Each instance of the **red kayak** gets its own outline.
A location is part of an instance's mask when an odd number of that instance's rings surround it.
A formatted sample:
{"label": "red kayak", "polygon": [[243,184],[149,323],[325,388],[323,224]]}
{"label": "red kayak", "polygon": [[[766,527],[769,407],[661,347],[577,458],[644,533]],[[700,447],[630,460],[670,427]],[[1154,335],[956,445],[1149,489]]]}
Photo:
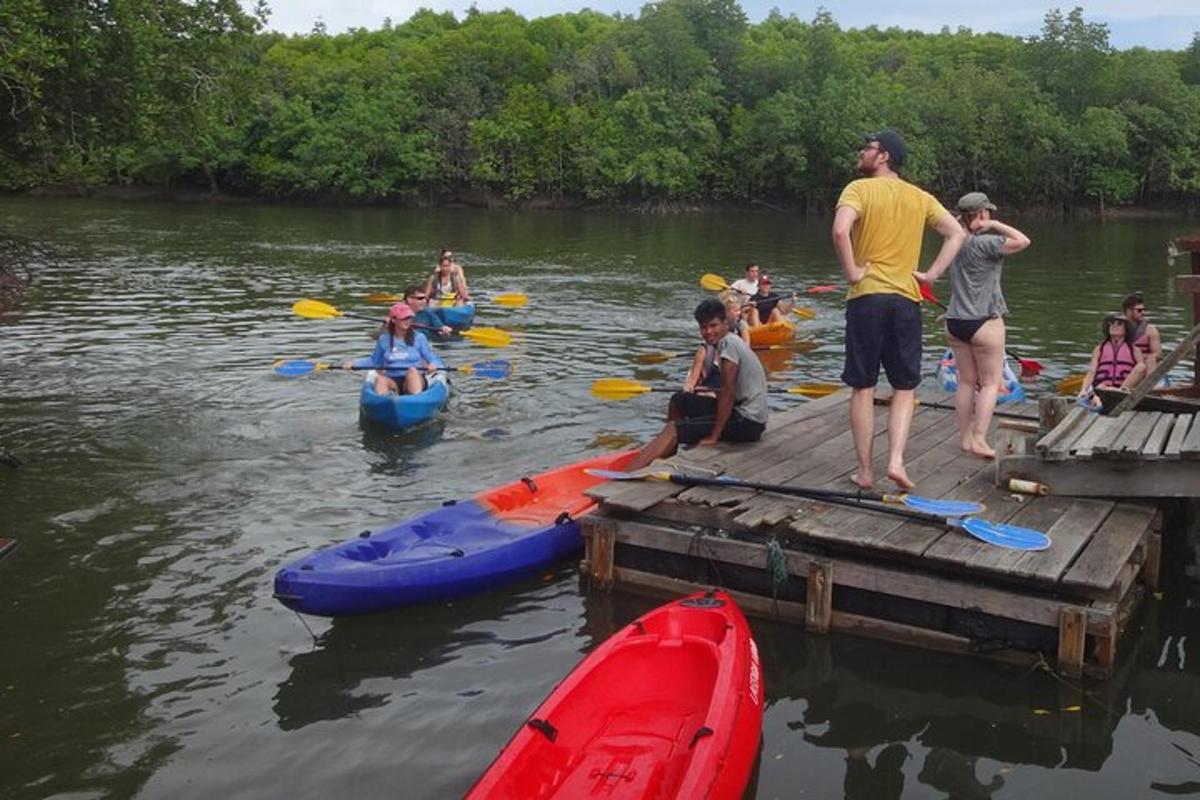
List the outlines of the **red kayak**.
{"label": "red kayak", "polygon": [[758,652],[743,614],[725,593],[714,591],[690,596],[653,610],[615,634],[589,655],[562,681],[506,746],[468,794],[467,798],[690,798],[741,798],[758,755],[763,713],[762,673]]}

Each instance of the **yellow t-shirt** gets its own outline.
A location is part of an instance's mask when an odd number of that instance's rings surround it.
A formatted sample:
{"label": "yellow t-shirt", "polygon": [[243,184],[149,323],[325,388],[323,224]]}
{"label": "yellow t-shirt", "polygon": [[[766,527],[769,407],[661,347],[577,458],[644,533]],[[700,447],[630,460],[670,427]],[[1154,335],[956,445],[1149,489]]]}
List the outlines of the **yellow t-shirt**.
{"label": "yellow t-shirt", "polygon": [[873,293],[896,293],[920,303],[921,297],[918,284],[912,273],[918,268],[925,225],[932,227],[948,213],[933,196],[916,186],[903,180],[891,178],[864,178],[853,181],[845,187],[838,201],[838,206],[849,206],[859,212],[851,236],[856,263],[868,267],[867,275],[848,291],[847,300]]}

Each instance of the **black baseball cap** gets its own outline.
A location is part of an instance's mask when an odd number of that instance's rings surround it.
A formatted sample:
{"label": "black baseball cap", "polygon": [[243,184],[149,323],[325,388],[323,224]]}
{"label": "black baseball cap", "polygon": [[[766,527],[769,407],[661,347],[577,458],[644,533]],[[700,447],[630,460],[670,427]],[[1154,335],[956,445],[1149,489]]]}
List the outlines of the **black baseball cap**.
{"label": "black baseball cap", "polygon": [[890,129],[886,129],[878,132],[865,134],[864,138],[867,143],[876,142],[889,154],[891,164],[895,167],[901,167],[905,160],[907,149],[904,141],[900,134]]}

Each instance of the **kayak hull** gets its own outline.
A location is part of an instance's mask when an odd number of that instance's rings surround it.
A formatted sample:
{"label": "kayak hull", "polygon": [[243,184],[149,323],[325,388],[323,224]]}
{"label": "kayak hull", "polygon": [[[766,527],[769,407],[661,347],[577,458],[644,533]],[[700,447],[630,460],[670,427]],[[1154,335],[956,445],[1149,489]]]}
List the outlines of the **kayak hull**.
{"label": "kayak hull", "polygon": [[782,344],[792,339],[795,333],[795,326],[787,322],[779,321],[750,327],[750,335],[751,345],[755,347],[761,347]]}
{"label": "kayak hull", "polygon": [[431,420],[446,406],[450,393],[448,380],[443,372],[430,376],[427,390],[414,395],[378,394],[374,387],[376,372],[372,370],[367,372],[360,393],[360,410],[367,419],[393,430],[403,430]]}
{"label": "kayak hull", "polygon": [[613,635],[577,665],[527,720],[468,794],[472,800],[487,798],[684,798],[741,799],[758,756],[763,713],[762,673],[758,652],[745,619],[728,595],[716,591],[692,595],[655,609]]}
{"label": "kayak hull", "polygon": [[291,609],[315,615],[336,616],[375,612],[415,604],[447,600],[491,589],[538,571],[582,549],[578,518],[595,506],[582,492],[604,480],[583,473],[588,468],[619,468],[633,457],[632,451],[593,458],[485,491],[470,499],[447,504],[379,531],[361,533],[359,537],[318,551],[286,565],[277,572],[274,585],[276,598]]}
{"label": "kayak hull", "polygon": [[461,306],[451,305],[440,306],[434,310],[444,320],[445,324],[458,329],[467,328],[472,324],[475,313],[475,306],[472,302]]}
{"label": "kayak hull", "polygon": [[[1013,401],[1023,401],[1027,398],[1024,389],[1009,363],[1009,359],[1005,357],[1000,390],[997,399],[998,403]],[[938,366],[937,375],[939,381],[945,391],[952,393],[957,392],[958,382],[958,375],[953,351],[947,347]]]}

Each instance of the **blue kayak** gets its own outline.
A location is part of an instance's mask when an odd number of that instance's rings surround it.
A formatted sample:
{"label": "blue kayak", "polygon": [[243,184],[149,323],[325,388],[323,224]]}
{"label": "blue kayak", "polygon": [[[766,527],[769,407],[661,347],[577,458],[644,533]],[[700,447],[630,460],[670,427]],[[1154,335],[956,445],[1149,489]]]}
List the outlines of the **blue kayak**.
{"label": "blue kayak", "polygon": [[436,313],[444,320],[445,324],[457,329],[467,328],[472,324],[475,311],[475,306],[472,302],[461,306],[449,305],[441,306],[435,309]]}
{"label": "blue kayak", "polygon": [[446,505],[378,531],[366,531],[354,539],[322,549],[286,565],[275,575],[274,596],[289,608],[326,617],[379,611],[414,604],[447,600],[493,588],[538,571],[583,548],[577,518],[595,506],[583,492],[605,480],[586,474],[586,469],[621,469],[633,455],[633,451],[598,457],[525,478]]}
{"label": "blue kayak", "polygon": [[[1005,356],[1000,389],[997,398],[998,403],[1013,401],[1019,402],[1026,400],[1026,394],[1023,387],[1012,368],[1007,356]],[[944,390],[950,393],[956,392],[958,384],[958,373],[953,350],[946,348],[937,370],[938,378]]]}
{"label": "blue kayak", "polygon": [[427,390],[414,395],[387,394],[381,395],[374,390],[375,370],[367,371],[360,394],[360,407],[362,414],[370,420],[395,430],[407,429],[434,418],[449,401],[449,384],[445,374],[440,371],[429,377]]}

